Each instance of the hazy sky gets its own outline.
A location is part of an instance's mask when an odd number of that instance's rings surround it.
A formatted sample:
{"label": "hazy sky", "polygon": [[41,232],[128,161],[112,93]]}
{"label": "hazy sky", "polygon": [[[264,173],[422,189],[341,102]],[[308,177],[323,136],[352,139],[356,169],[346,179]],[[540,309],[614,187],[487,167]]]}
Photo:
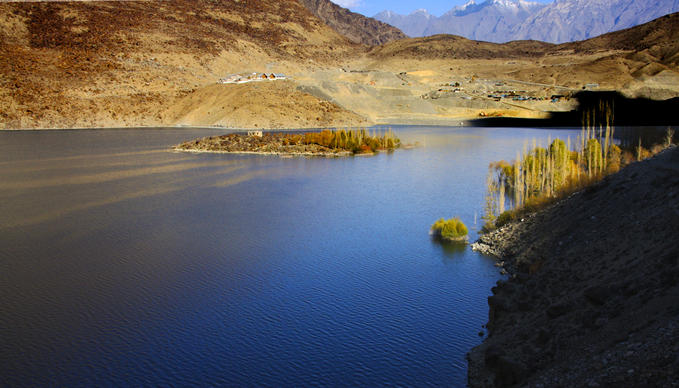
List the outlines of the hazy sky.
{"label": "hazy sky", "polygon": [[[398,0],[331,0],[334,2],[355,12],[363,14],[367,16],[372,16],[384,10],[390,10],[402,14],[408,14],[417,9],[425,8],[432,14],[439,16],[456,6],[465,4],[469,0],[420,0],[416,1]],[[551,2],[551,0],[532,0],[544,3]],[[485,0],[476,0],[477,3],[481,3]]]}

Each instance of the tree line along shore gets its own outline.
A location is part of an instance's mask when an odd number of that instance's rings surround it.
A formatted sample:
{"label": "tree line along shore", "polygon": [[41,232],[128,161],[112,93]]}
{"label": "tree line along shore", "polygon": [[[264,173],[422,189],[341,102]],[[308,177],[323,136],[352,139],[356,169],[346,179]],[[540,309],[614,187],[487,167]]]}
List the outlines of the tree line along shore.
{"label": "tree line along shore", "polygon": [[679,225],[679,146],[662,151],[653,157],[630,165],[534,213],[529,213],[481,236],[473,248],[497,257],[499,262],[510,274],[507,280],[499,281],[488,300],[489,308],[488,335],[484,342],[468,353],[470,387],[551,386],[597,387],[612,386],[671,386],[679,380],[679,319],[679,247],[676,242]]}
{"label": "tree line along shore", "polygon": [[535,144],[520,151],[513,162],[493,162],[489,167],[484,228],[472,249],[494,256],[509,278],[498,282],[489,299],[488,337],[467,355],[469,363],[468,382],[471,387],[624,386],[672,386],[679,378],[679,306],[679,247],[676,243],[676,232],[679,228],[679,148],[673,145],[676,141],[675,131],[669,127],[659,140],[614,141],[613,108],[604,103],[583,113],[581,134],[573,141],[556,139],[543,148]]}

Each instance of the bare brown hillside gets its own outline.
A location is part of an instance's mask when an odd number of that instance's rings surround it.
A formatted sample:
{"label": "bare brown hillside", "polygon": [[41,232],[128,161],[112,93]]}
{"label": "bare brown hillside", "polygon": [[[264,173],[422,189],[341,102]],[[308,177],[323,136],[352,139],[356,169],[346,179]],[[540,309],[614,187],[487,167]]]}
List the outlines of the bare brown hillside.
{"label": "bare brown hillside", "polygon": [[602,35],[588,40],[562,44],[555,47],[559,51],[565,51],[572,50],[577,53],[588,53],[607,50],[620,50],[648,54],[659,63],[670,66],[677,66],[679,62],[679,13],[667,15],[642,25]]}
{"label": "bare brown hillside", "polygon": [[430,37],[414,38],[393,42],[373,49],[369,54],[375,58],[392,57],[414,58],[427,59],[485,59],[508,58],[527,58],[545,55],[555,45],[548,43],[533,41],[516,41],[503,44],[475,41],[454,35],[435,35]]}
{"label": "bare brown hillside", "polygon": [[633,28],[606,34],[589,40],[556,45],[533,41],[517,41],[501,44],[472,41],[458,36],[444,35],[396,41],[373,49],[369,54],[376,62],[403,60],[407,61],[456,60],[465,59],[481,73],[486,62],[502,60],[492,70],[493,74],[484,73],[483,76],[501,79],[510,79],[550,85],[557,85],[578,89],[587,84],[597,84],[605,89],[622,91],[631,96],[641,96],[662,99],[676,97],[679,84],[679,14],[672,14]]}
{"label": "bare brown hillside", "polygon": [[[354,126],[367,124],[364,118],[329,101],[319,99],[298,89],[292,81],[275,81],[249,84],[235,85],[214,84],[198,90],[178,99],[167,111],[169,121],[182,125],[205,126],[221,126],[235,128],[284,128],[289,127],[288,123],[293,122],[296,128],[316,128],[336,126]],[[238,100],[240,104],[232,104],[229,102]]]}
{"label": "bare brown hillside", "polygon": [[660,18],[639,26],[628,29],[610,33],[584,41],[563,44],[556,47],[559,53],[588,54],[605,52],[615,50],[616,52],[600,60],[599,63],[617,63],[624,64],[635,78],[655,76],[664,71],[671,71],[676,72],[679,68],[679,13],[675,13]]}
{"label": "bare brown hillside", "polygon": [[439,35],[395,41],[372,50],[371,55],[375,57],[387,57],[391,56],[414,57],[429,59],[439,58],[474,59],[515,58],[574,53],[583,55],[604,52],[626,51],[631,52],[646,52],[659,62],[671,65],[677,63],[679,50],[679,13],[675,13],[635,27],[602,35],[588,40],[561,44],[557,45],[538,41],[514,41],[502,44],[470,40],[456,35]]}
{"label": "bare brown hillside", "polygon": [[[343,126],[348,123],[427,124],[459,125],[463,120],[490,116],[545,117],[549,112],[571,110],[575,104],[567,99],[552,103],[552,95],[570,95],[586,87],[592,90],[617,90],[629,97],[671,98],[679,96],[679,15],[670,15],[644,25],[581,42],[557,45],[533,41],[519,41],[500,44],[473,41],[448,35],[403,40],[399,31],[352,13],[325,0],[285,0],[270,2],[235,0],[172,0],[164,1],[48,2],[0,3],[0,128],[98,127],[105,126],[220,125],[248,127],[295,128],[313,126]],[[215,87],[223,76],[254,73],[282,73],[288,77],[288,89],[279,84],[253,83]],[[208,113],[232,111],[230,115],[207,117]],[[210,96],[210,109],[197,96]],[[375,48],[365,45],[391,41]]]}
{"label": "bare brown hillside", "polygon": [[292,68],[332,66],[357,52],[357,46],[321,22],[296,0],[268,2],[250,1],[171,0],[161,1],[1,3],[0,11],[0,127],[16,128],[54,126],[145,125],[170,124],[164,109],[177,98],[216,81],[228,73],[251,71],[274,71],[285,73]]}

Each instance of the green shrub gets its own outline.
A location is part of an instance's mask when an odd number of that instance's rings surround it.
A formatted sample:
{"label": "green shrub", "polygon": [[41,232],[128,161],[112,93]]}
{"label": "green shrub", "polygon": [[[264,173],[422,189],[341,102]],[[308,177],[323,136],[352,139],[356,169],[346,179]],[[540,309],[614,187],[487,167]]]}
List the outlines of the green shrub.
{"label": "green shrub", "polygon": [[431,228],[432,232],[434,236],[446,240],[456,241],[459,240],[465,240],[468,234],[468,230],[462,221],[458,218],[454,218],[447,220],[441,218],[434,223]]}
{"label": "green shrub", "polygon": [[517,219],[517,212],[512,210],[507,210],[498,216],[495,222],[495,226],[497,227],[501,227]]}

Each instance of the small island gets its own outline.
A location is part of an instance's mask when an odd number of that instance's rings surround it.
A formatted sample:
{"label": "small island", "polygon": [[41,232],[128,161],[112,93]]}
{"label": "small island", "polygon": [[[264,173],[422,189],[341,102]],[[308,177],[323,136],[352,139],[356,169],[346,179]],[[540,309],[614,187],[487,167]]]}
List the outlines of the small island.
{"label": "small island", "polygon": [[442,218],[436,221],[431,227],[430,232],[435,239],[446,242],[462,242],[466,243],[468,240],[468,230],[465,224],[459,219],[458,217],[446,220]]}
{"label": "small island", "polygon": [[242,133],[235,133],[219,136],[212,136],[185,142],[174,147],[176,151],[197,152],[232,153],[263,154],[285,156],[321,156],[332,157],[347,156],[359,154],[373,154],[380,151],[393,151],[401,146],[401,141],[390,129],[383,133],[375,133],[371,134],[365,129],[358,130],[325,130],[318,132],[294,133],[263,133],[259,131],[250,131],[246,134]]}

